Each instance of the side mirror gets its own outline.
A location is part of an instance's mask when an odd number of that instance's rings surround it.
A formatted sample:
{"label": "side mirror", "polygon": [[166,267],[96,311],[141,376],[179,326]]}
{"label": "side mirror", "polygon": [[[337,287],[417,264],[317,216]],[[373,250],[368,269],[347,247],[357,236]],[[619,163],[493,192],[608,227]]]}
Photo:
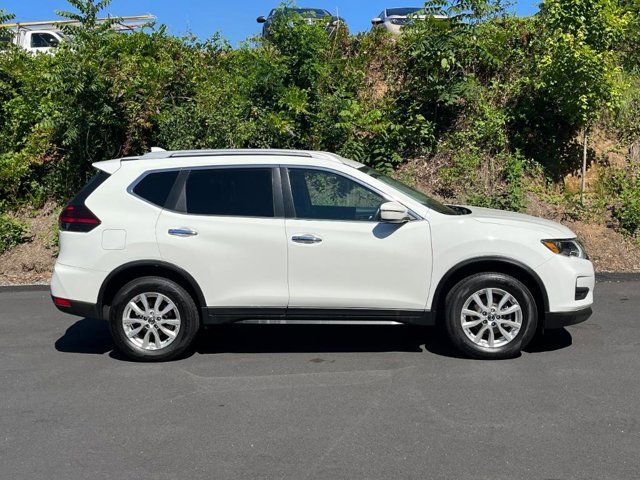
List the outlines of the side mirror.
{"label": "side mirror", "polygon": [[256,20],[257,22],[258,23],[264,23],[266,22],[266,18],[263,16],[259,16],[259,18],[258,16]]}
{"label": "side mirror", "polygon": [[372,17],[371,23],[374,25],[379,25],[383,23],[383,22],[382,18],[378,17],[374,17],[373,19]]}
{"label": "side mirror", "polygon": [[401,204],[397,202],[392,201],[384,203],[380,206],[380,221],[388,223],[404,223],[410,220],[407,208]]}

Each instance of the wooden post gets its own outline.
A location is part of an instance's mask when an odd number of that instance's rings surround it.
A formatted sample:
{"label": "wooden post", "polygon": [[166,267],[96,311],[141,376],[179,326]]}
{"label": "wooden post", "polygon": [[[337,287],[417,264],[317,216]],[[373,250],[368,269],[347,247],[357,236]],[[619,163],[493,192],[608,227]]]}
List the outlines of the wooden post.
{"label": "wooden post", "polygon": [[587,164],[587,150],[588,132],[588,128],[585,126],[583,130],[583,159],[582,166],[581,185],[580,200],[581,204],[584,204],[584,198],[586,174]]}

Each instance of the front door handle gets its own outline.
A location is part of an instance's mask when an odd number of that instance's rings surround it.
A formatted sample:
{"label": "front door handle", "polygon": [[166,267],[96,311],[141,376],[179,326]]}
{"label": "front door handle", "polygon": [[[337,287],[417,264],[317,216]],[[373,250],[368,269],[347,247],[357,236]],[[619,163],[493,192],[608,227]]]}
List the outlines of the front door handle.
{"label": "front door handle", "polygon": [[168,230],[168,234],[181,237],[185,237],[194,236],[198,234],[195,230],[188,228],[173,228]]}
{"label": "front door handle", "polygon": [[292,236],[292,241],[298,243],[309,244],[313,244],[321,242],[322,240],[321,238],[311,234],[302,234],[300,235],[296,235]]}

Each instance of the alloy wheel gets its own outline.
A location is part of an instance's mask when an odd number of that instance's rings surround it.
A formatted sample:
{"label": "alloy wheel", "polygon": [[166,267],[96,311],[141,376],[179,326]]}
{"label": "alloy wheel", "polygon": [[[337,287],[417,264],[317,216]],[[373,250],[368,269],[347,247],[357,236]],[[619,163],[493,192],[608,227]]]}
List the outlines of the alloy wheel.
{"label": "alloy wheel", "polygon": [[465,334],[474,344],[487,348],[499,348],[511,342],[518,334],[522,326],[523,315],[521,306],[513,295],[503,289],[495,288],[485,288],[472,294],[464,303],[460,317],[461,325]]}
{"label": "alloy wheel", "polygon": [[122,317],[122,325],[128,341],[137,347],[147,350],[157,350],[167,347],[177,338],[181,325],[180,313],[174,302],[163,294],[155,292],[146,292],[135,295],[126,305]]}

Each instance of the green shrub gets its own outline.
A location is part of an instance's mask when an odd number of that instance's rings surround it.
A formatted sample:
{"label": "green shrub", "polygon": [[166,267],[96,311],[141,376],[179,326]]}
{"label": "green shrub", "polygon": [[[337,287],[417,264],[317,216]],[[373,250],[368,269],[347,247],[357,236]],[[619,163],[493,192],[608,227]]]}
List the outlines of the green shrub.
{"label": "green shrub", "polygon": [[629,142],[637,142],[640,138],[640,122],[637,121],[640,116],[640,79],[637,75],[621,74],[618,80],[621,86],[621,97],[620,102],[612,117],[611,122],[615,133],[623,140]]}
{"label": "green shrub", "polygon": [[525,158],[518,152],[513,154],[507,153],[502,153],[493,157],[484,156],[476,149],[459,151],[451,158],[451,165],[441,169],[439,174],[444,186],[444,195],[454,195],[456,187],[464,191],[464,201],[469,204],[478,206],[518,211],[522,211],[526,207],[524,180],[527,162]]}
{"label": "green shrub", "polygon": [[625,168],[611,168],[599,177],[594,189],[594,193],[597,198],[592,204],[595,208],[599,207],[603,213],[608,210],[622,232],[631,236],[640,234],[640,165],[632,164]]}
{"label": "green shrub", "polygon": [[640,168],[636,168],[628,171],[620,170],[614,173],[608,180],[609,186],[612,190],[614,198],[612,209],[612,215],[617,221],[622,231],[630,235],[635,235],[640,232]]}
{"label": "green shrub", "polygon": [[522,211],[526,206],[525,195],[525,191],[523,183],[526,171],[526,160],[517,150],[516,153],[503,157],[503,167],[502,174],[505,185],[505,189],[501,199],[500,208],[516,211]]}
{"label": "green shrub", "polygon": [[0,214],[0,254],[16,246],[26,240],[28,231],[27,227],[18,221],[4,214]]}
{"label": "green shrub", "polygon": [[28,156],[20,152],[6,152],[0,154],[0,197],[4,203],[12,203],[20,196],[24,194],[23,188],[26,180],[30,174],[31,170],[31,162]]}
{"label": "green shrub", "polygon": [[464,150],[454,153],[450,161],[450,165],[442,168],[439,173],[441,179],[445,188],[445,193],[452,194],[457,186],[464,186],[467,191],[472,191],[478,188],[479,175],[478,169],[484,164],[484,159],[475,148],[471,151]]}
{"label": "green shrub", "polygon": [[620,224],[622,230],[634,236],[640,229],[640,184],[636,184],[636,185],[623,191],[620,198],[621,203],[618,207],[614,208],[613,214]]}

